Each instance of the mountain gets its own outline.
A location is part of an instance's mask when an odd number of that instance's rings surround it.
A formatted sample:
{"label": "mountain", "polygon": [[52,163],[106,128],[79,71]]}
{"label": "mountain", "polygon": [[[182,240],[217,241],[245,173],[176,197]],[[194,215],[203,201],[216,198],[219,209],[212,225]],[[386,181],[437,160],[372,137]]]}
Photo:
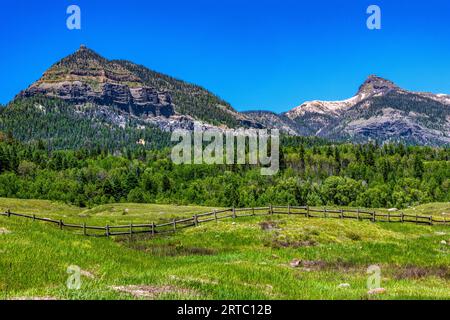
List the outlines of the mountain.
{"label": "mountain", "polygon": [[242,113],[250,118],[254,119],[255,122],[259,123],[266,128],[270,128],[279,129],[282,133],[293,136],[301,136],[308,135],[306,131],[303,131],[301,127],[293,120],[288,117],[284,114],[279,114],[269,111],[256,110],[258,111],[246,111]]}
{"label": "mountain", "polygon": [[195,122],[207,127],[233,128],[238,127],[263,127],[258,123],[236,111],[226,102],[202,87],[179,80],[125,60],[109,60],[82,45],[76,52],[62,59],[50,67],[40,79],[18,94],[6,108],[0,110],[0,130],[13,132],[14,136],[23,141],[44,140],[56,148],[73,148],[96,145],[106,146],[110,149],[119,149],[124,146],[129,147],[137,143],[153,145],[161,140],[166,144],[169,131],[178,128],[192,129]]}
{"label": "mountain", "polygon": [[5,107],[0,107],[0,131],[11,132],[15,138],[24,141],[44,140],[53,148],[103,147],[115,151],[144,145],[150,148],[170,145],[170,130],[178,128],[192,129],[197,122],[205,128],[277,128],[283,133],[294,136],[314,136],[337,141],[365,142],[375,140],[382,143],[387,141],[437,146],[450,144],[450,95],[406,91],[390,81],[377,76],[371,76],[362,84],[354,97],[341,101],[309,101],[283,114],[264,111],[238,112],[228,103],[202,87],[179,80],[125,60],[109,60],[82,45],[77,51],[52,65],[41,78],[20,93]]}
{"label": "mountain", "polygon": [[174,114],[171,97],[167,91],[146,85],[143,80],[118,63],[109,61],[85,47],[81,47],[77,52],[63,59],[47,70],[41,78],[27,89],[19,94],[19,97],[31,97],[39,95],[58,98],[74,104],[84,104],[88,103],[111,106],[133,115],[144,116],[157,116],[161,115],[168,117]]}
{"label": "mountain", "polygon": [[319,136],[323,138],[341,141],[349,141],[358,143],[370,141],[387,142],[401,142],[407,144],[415,144],[437,146],[450,144],[450,95],[413,92],[402,89],[390,81],[372,74],[361,86],[354,97],[341,101],[314,101],[306,102],[284,114],[278,115],[271,115],[270,119],[278,120],[267,121],[267,115],[258,113],[253,114],[255,120],[265,124],[270,127],[274,126],[285,125],[289,127],[285,132],[293,132],[297,135]]}
{"label": "mountain", "polygon": [[252,121],[235,111],[229,104],[203,88],[148,69],[143,66],[124,60],[108,60],[83,45],[78,51],[56,63],[36,82],[19,94],[19,97],[30,97],[38,95],[60,98],[73,104],[80,105],[91,103],[96,105],[113,107],[130,115],[146,118],[162,117],[166,119],[175,116],[185,116],[212,124],[230,126],[251,125]]}
{"label": "mountain", "polygon": [[317,135],[324,128],[333,124],[336,119],[340,117],[344,112],[363,100],[368,99],[377,95],[382,95],[398,88],[391,82],[375,76],[371,76],[360,86],[359,90],[355,96],[349,99],[341,101],[316,101],[306,102],[286,113],[286,116],[290,119],[294,121],[300,126],[306,129],[308,135]]}

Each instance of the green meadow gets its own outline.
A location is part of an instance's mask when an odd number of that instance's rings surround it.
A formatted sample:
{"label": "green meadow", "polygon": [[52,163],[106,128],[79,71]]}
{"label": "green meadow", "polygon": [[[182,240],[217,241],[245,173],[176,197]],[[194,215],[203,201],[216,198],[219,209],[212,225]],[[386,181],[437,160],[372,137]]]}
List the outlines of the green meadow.
{"label": "green meadow", "polygon": [[[84,237],[77,231],[59,230],[56,226],[17,217],[0,216],[0,299],[450,299],[450,226],[438,226],[331,219],[309,219],[299,216],[274,215],[224,220],[207,223],[169,235],[102,238]],[[92,225],[163,222],[178,217],[186,217],[210,211],[210,207],[141,204],[111,204],[85,209],[44,200],[24,200],[0,198],[0,211],[10,210],[16,212],[63,220],[68,223],[85,223]],[[405,213],[450,217],[450,203],[434,203],[405,209]],[[379,294],[369,294],[367,286],[367,267],[377,265],[381,270],[381,286],[385,291]],[[66,282],[72,274],[67,272],[69,266],[81,267],[81,286],[80,290],[68,289]]]}

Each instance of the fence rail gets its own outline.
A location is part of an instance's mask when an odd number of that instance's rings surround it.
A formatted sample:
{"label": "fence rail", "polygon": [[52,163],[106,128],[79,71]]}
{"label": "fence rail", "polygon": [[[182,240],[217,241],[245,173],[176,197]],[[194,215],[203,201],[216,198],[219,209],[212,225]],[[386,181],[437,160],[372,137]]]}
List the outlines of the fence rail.
{"label": "fence rail", "polygon": [[[176,219],[158,224],[153,223],[147,224],[135,224],[111,226],[90,226],[85,223],[81,224],[70,224],[66,223],[62,220],[57,220],[39,217],[34,214],[30,215],[14,213],[9,210],[5,212],[0,212],[0,216],[12,217],[12,216],[30,219],[55,224],[62,230],[68,228],[82,230],[84,236],[102,236],[106,237],[139,234],[150,234],[155,235],[175,232],[181,229],[198,226],[199,224],[231,218],[235,219],[244,217],[257,216],[284,215],[301,215],[307,218],[325,218],[367,220],[374,222],[405,223],[410,223],[432,225],[450,225],[450,221],[445,218],[440,219],[434,216],[414,215],[401,213],[378,213],[374,211],[355,209],[343,209],[311,208],[307,206],[274,206],[270,205],[269,207],[245,208],[232,208],[217,210],[211,212],[196,214],[189,218]],[[88,230],[96,232],[90,234]]]}

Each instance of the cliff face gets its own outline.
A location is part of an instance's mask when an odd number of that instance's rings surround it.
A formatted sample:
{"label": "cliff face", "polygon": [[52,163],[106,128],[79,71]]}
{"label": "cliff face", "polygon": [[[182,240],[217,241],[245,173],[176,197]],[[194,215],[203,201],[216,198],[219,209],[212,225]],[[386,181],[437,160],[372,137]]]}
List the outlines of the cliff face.
{"label": "cliff face", "polygon": [[166,92],[161,92],[149,87],[141,87],[131,88],[126,85],[117,83],[104,83],[100,85],[100,89],[96,90],[90,85],[81,80],[74,81],[66,81],[54,83],[49,83],[43,82],[39,84],[35,84],[26,90],[20,93],[20,97],[30,97],[38,95],[44,95],[50,97],[56,97],[76,104],[91,103],[101,105],[114,106],[124,111],[137,116],[163,116],[168,117],[174,114],[173,107],[170,95]]}
{"label": "cliff face", "polygon": [[40,95],[59,98],[75,104],[93,103],[99,105],[112,106],[136,116],[160,116],[169,117],[174,114],[174,110],[170,94],[166,91],[160,91],[153,87],[145,85],[141,79],[116,63],[105,59],[94,52],[82,46],[78,51],[52,66],[38,81],[19,94],[20,97],[29,97]]}

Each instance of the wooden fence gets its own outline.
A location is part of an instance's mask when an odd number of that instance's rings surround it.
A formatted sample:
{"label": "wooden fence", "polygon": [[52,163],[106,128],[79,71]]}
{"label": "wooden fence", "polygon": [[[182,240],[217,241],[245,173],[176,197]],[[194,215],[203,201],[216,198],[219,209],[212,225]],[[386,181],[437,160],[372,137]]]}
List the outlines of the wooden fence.
{"label": "wooden fence", "polygon": [[247,208],[232,208],[220,210],[194,215],[190,218],[176,219],[159,224],[152,223],[148,224],[135,224],[111,226],[89,226],[85,223],[81,224],[70,224],[66,223],[62,220],[56,220],[30,215],[15,213],[8,210],[0,215],[9,217],[13,216],[51,223],[62,229],[76,229],[81,230],[83,235],[88,236],[101,236],[105,237],[125,235],[142,234],[149,234],[154,235],[159,234],[172,233],[184,228],[195,227],[202,223],[217,221],[224,219],[235,219],[243,217],[279,215],[299,215],[308,218],[324,218],[366,220],[373,222],[406,223],[411,223],[429,225],[449,225],[450,221],[445,218],[439,219],[434,216],[414,215],[401,213],[378,213],[374,211],[370,211],[357,209],[324,209],[311,208],[307,206],[271,206],[267,207]]}

